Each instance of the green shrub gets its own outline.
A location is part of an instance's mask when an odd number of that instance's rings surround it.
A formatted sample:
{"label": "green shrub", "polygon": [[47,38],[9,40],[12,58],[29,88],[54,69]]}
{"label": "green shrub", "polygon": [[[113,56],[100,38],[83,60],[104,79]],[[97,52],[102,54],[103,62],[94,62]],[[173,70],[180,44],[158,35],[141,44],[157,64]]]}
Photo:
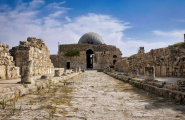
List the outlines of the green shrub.
{"label": "green shrub", "polygon": [[70,49],[64,53],[64,56],[69,57],[80,56],[80,51],[73,48]]}

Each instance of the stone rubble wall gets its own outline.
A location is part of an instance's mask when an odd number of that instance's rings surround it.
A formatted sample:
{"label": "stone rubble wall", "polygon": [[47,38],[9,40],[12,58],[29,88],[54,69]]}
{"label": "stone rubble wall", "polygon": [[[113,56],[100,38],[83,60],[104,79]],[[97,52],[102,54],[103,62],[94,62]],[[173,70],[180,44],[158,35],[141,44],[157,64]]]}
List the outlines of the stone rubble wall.
{"label": "stone rubble wall", "polygon": [[21,68],[21,73],[23,72],[22,67],[26,62],[32,60],[33,62],[33,76],[42,75],[46,75],[55,73],[54,72],[54,67],[52,63],[51,62],[50,56],[50,52],[41,39],[37,39],[33,37],[28,37],[27,41],[20,41],[20,45],[16,47],[13,47],[10,51],[11,55],[14,57],[15,61],[15,65]]}
{"label": "stone rubble wall", "polygon": [[183,92],[171,89],[169,89],[162,87],[153,85],[153,81],[152,84],[150,84],[144,81],[143,79],[143,81],[136,79],[138,78],[132,79],[131,78],[131,77],[126,76],[122,74],[122,75],[116,73],[104,71],[104,73],[108,74],[109,75],[126,83],[128,83],[134,86],[135,87],[137,87],[153,93],[156,94],[157,94],[164,97],[169,98],[175,99],[175,102],[179,103],[183,103],[184,105],[185,101],[185,93]]}
{"label": "stone rubble wall", "polygon": [[14,63],[12,55],[11,57],[9,51],[8,53],[9,46],[4,44],[0,42],[0,80],[5,79],[12,79],[20,77],[19,67],[15,67],[15,63]]}
{"label": "stone rubble wall", "polygon": [[156,49],[152,49],[150,52],[146,53],[138,53],[127,58],[123,60],[118,61],[115,65],[115,69],[118,71],[123,71],[123,67],[128,67],[128,72],[130,72],[134,69],[139,71],[139,74],[144,75],[144,67],[149,66],[154,66],[155,68],[155,75],[158,76],[167,77],[165,76],[172,77],[184,77],[185,75],[185,43],[182,43],[177,46],[179,47],[171,47]]}
{"label": "stone rubble wall", "polygon": [[[59,50],[57,55],[51,55],[50,57],[55,67],[62,68],[67,68],[67,62],[70,62],[70,69],[75,69],[73,68],[82,67],[80,68],[85,69],[87,68],[86,51],[90,49],[92,50],[94,55],[93,56],[93,69],[102,69],[111,65],[113,65],[113,60],[115,60],[117,61],[121,59],[121,55],[122,55],[121,51],[115,46],[102,44],[101,45],[83,44],[67,44],[63,45],[59,45]],[[71,49],[73,48],[80,51],[80,56],[68,57],[64,56],[65,52]],[[114,55],[118,56],[116,57],[118,58],[113,58]]]}

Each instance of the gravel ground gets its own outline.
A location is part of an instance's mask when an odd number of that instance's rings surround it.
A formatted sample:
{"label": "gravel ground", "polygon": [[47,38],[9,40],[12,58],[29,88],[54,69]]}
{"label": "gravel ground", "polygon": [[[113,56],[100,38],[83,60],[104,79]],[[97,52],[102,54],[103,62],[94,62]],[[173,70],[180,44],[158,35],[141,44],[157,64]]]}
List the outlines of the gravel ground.
{"label": "gravel ground", "polygon": [[65,84],[61,83],[52,86],[48,89],[39,90],[33,94],[25,96],[21,98],[15,99],[6,103],[6,107],[3,109],[1,104],[0,115],[0,119],[47,119],[70,120],[138,120],[175,120],[185,119],[185,105],[181,105],[176,103],[171,99],[164,98],[147,92],[141,89],[135,88],[128,84],[124,83],[109,76],[101,72],[97,72],[93,70],[89,70],[77,76],[64,82],[69,82],[69,84],[64,86]]}

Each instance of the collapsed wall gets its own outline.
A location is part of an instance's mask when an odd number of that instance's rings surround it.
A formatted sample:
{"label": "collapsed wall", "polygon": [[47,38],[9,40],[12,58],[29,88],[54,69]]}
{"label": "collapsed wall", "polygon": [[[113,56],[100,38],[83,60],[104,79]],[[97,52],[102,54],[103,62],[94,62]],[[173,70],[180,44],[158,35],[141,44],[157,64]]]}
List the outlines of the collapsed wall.
{"label": "collapsed wall", "polygon": [[11,79],[20,77],[19,68],[20,67],[15,67],[15,63],[14,63],[12,55],[11,57],[9,51],[8,53],[9,46],[4,44],[0,42],[0,79]]}
{"label": "collapsed wall", "polygon": [[20,41],[20,45],[16,47],[13,47],[10,51],[11,55],[14,57],[15,63],[16,66],[20,67],[21,74],[22,72],[22,66],[28,61],[32,60],[33,62],[33,76],[40,75],[44,75],[53,74],[54,72],[54,68],[52,63],[51,62],[50,56],[50,52],[41,39],[37,39],[34,37],[28,37],[27,41]]}
{"label": "collapsed wall", "polygon": [[131,72],[131,70],[138,70],[139,74],[144,74],[144,67],[149,66],[154,66],[155,68],[155,75],[158,76],[166,77],[166,76],[170,77],[172,76],[177,77],[181,77],[185,76],[185,44],[183,41],[182,43],[178,43],[167,47],[165,48],[153,49],[149,52],[148,53],[144,53],[144,48],[142,47],[140,47],[140,49],[138,53],[131,56],[127,58],[124,58],[124,60],[116,62],[115,67],[116,70],[120,71],[124,69],[123,67],[128,67],[128,72]]}

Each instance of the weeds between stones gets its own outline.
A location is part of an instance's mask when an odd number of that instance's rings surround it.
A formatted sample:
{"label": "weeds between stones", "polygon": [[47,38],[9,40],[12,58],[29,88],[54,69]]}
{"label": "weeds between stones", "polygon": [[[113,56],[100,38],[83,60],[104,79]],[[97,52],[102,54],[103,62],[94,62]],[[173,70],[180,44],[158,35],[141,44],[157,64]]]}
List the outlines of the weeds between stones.
{"label": "weeds between stones", "polygon": [[23,83],[21,84],[25,87],[23,88],[27,88],[27,85]]}
{"label": "weeds between stones", "polygon": [[10,110],[10,115],[14,115],[15,113],[15,109],[16,111],[15,106],[15,101],[13,101],[13,107],[11,111]]}
{"label": "weeds between stones", "polygon": [[4,109],[6,108],[6,101],[4,101],[4,98],[1,104],[1,108]]}

